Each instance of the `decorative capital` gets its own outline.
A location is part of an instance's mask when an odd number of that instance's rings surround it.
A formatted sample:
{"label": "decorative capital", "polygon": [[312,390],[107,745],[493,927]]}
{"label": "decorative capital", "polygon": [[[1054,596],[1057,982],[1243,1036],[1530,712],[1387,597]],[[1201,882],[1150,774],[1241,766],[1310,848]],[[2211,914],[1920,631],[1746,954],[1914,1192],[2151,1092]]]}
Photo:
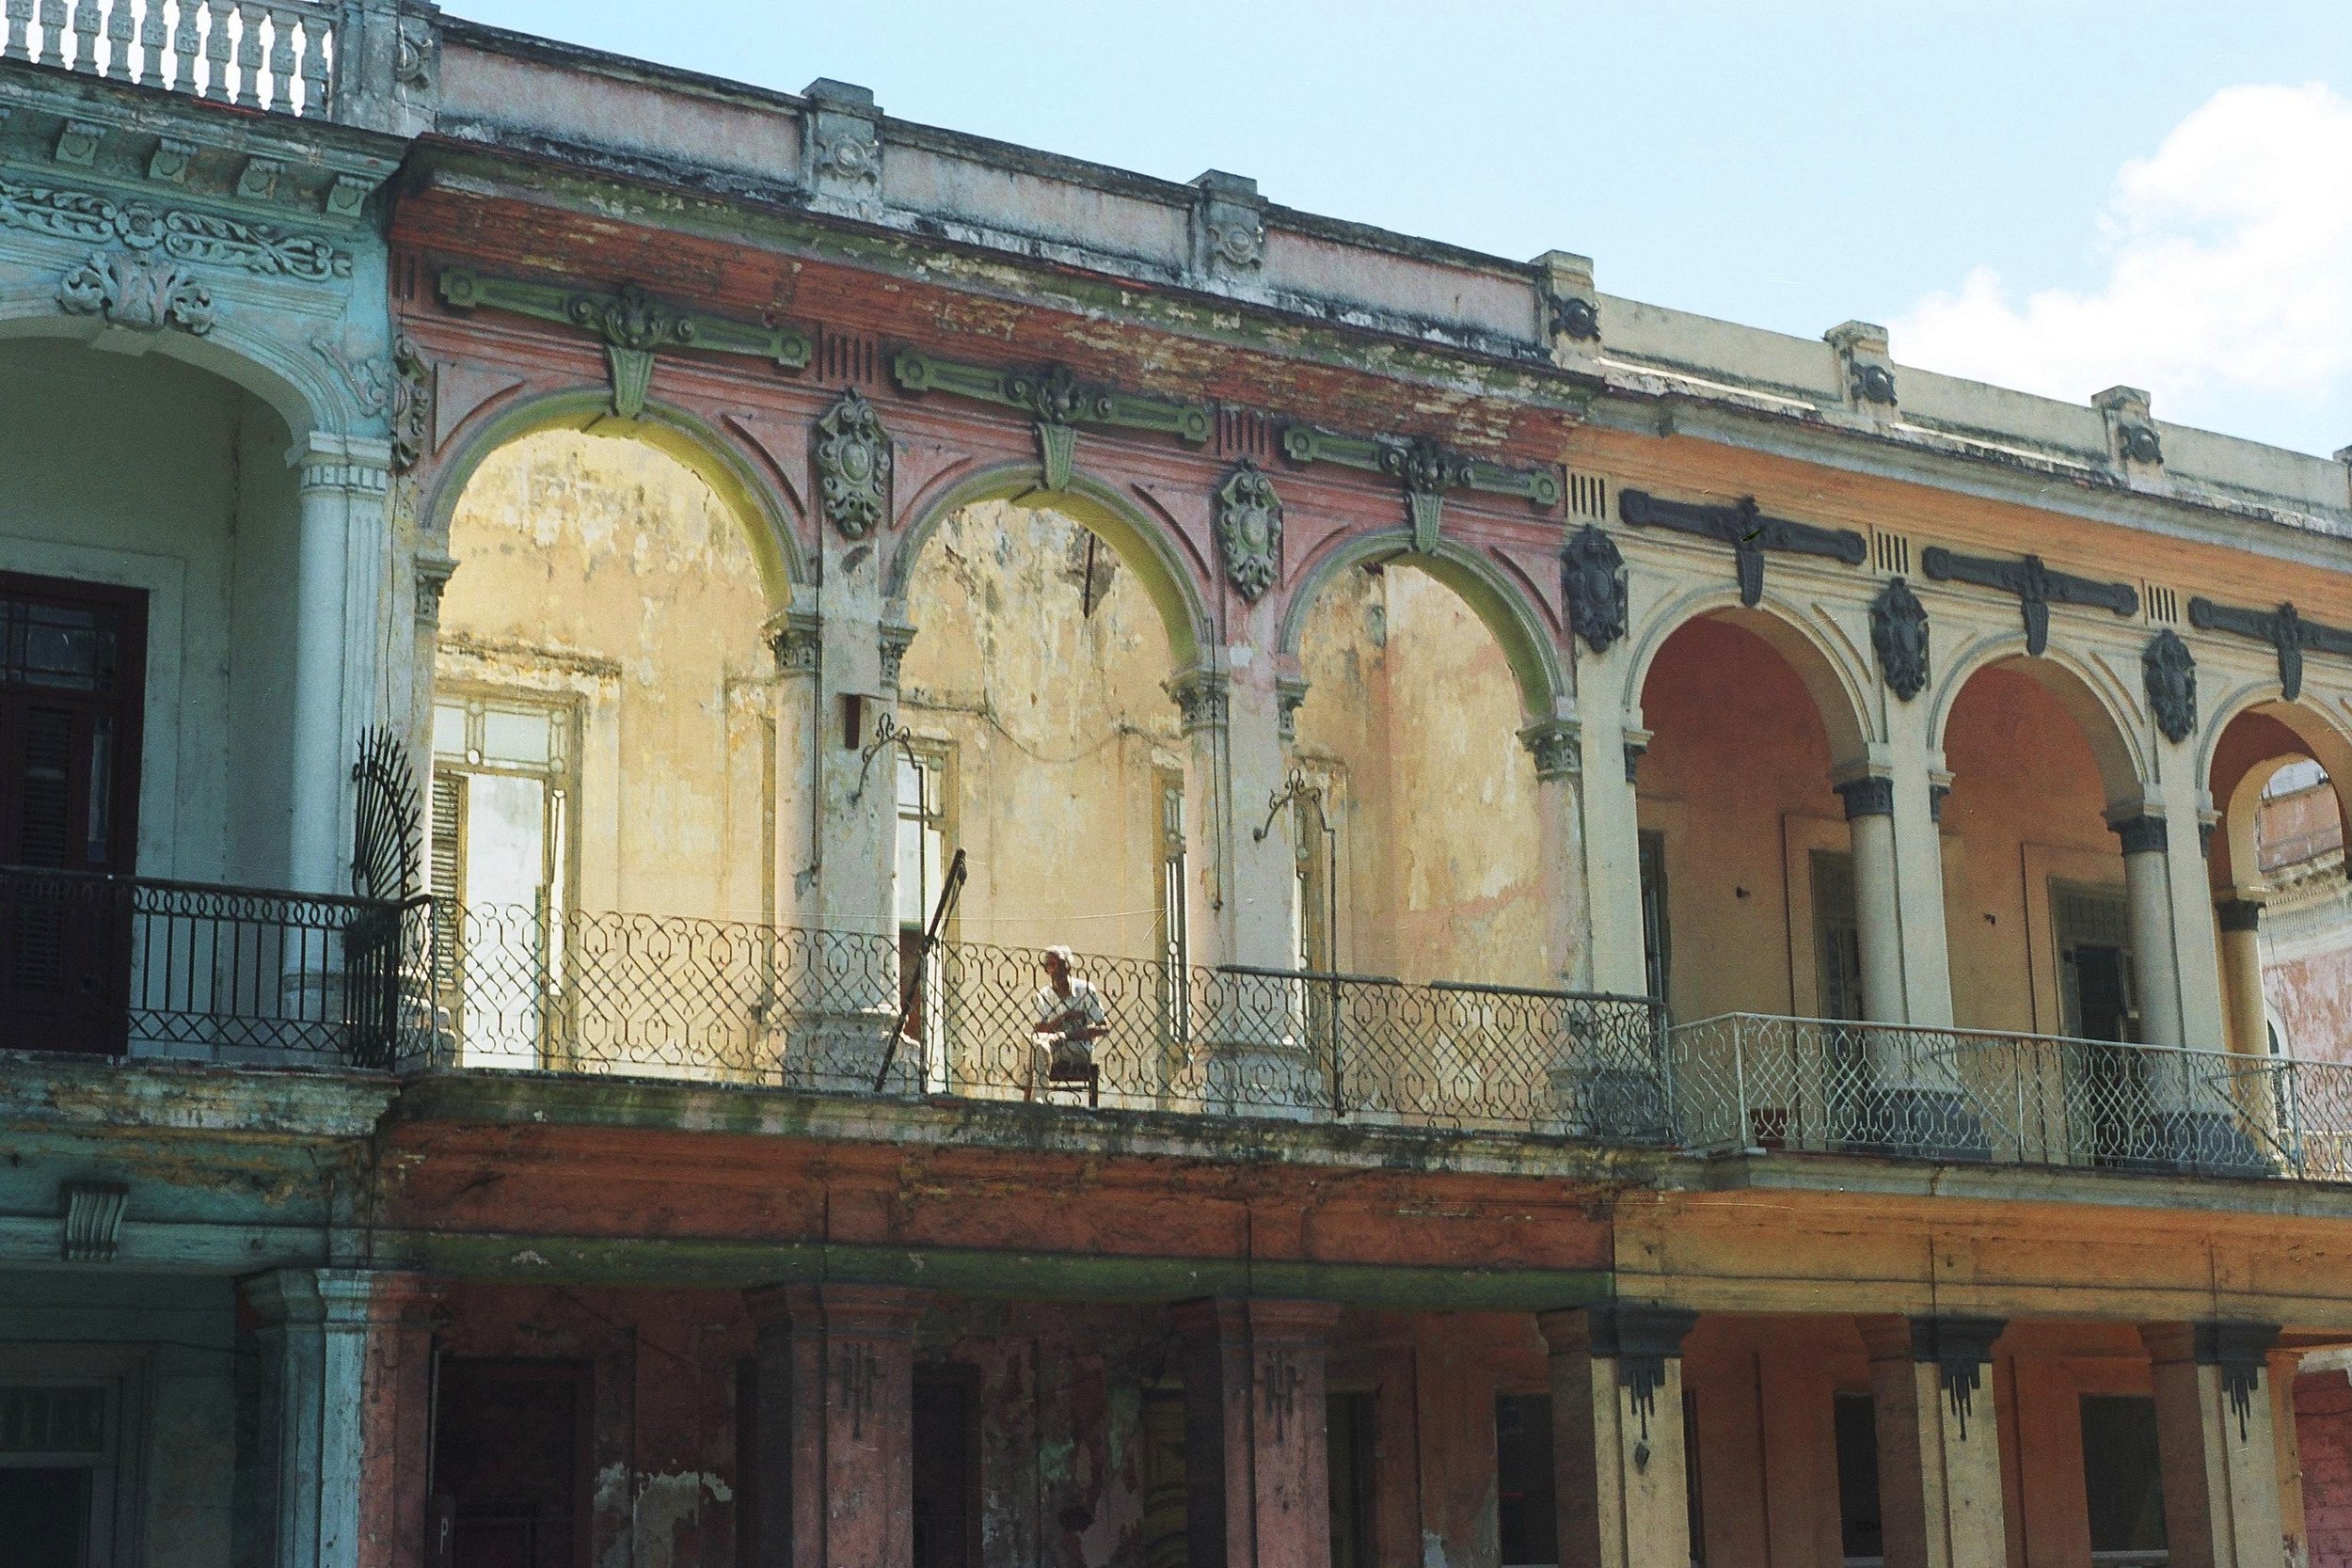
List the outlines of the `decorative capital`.
{"label": "decorative capital", "polygon": [[1229,582],[1246,602],[1255,603],[1279,579],[1284,516],[1281,502],[1268,476],[1245,455],[1216,491],[1217,537]]}
{"label": "decorative capital", "polygon": [[1180,728],[1186,736],[1206,729],[1225,727],[1229,720],[1229,683],[1226,676],[1214,671],[1197,668],[1180,673],[1164,683],[1164,689],[1180,709]]}
{"label": "decorative capital", "polygon": [[893,464],[892,442],[872,405],[854,388],[848,390],[816,421],[817,437],[813,454],[822,510],[846,539],[856,540],[885,526],[888,513],[888,488]]}
{"label": "decorative capital", "polygon": [[1581,726],[1573,720],[1552,719],[1529,725],[1518,731],[1518,736],[1534,759],[1537,779],[1546,781],[1577,777],[1581,772]]}
{"label": "decorative capital", "polygon": [[1697,1321],[1696,1311],[1614,1300],[1580,1308],[1538,1313],[1536,1322],[1553,1357],[1581,1354],[1616,1363],[1619,1386],[1626,1391],[1645,1446],[1668,1359],[1680,1359],[1682,1342]]}
{"label": "decorative capital", "polygon": [[787,610],[771,618],[766,626],[768,639],[779,675],[814,674],[819,669],[822,644],[822,621],[818,615],[803,611]]}
{"label": "decorative capital", "polygon": [[1309,696],[1310,685],[1306,680],[1280,676],[1276,682],[1279,736],[1286,744],[1296,739],[1296,712]]}
{"label": "decorative capital", "polygon": [[894,691],[899,688],[901,668],[905,655],[917,634],[916,626],[902,623],[883,623],[879,632],[880,667],[881,682],[885,689]]}
{"label": "decorative capital", "polygon": [[2151,712],[2160,733],[2174,745],[2185,741],[2196,729],[2198,710],[2196,666],[2191,651],[2178,633],[2168,627],[2157,630],[2143,652],[2144,682]]}
{"label": "decorative capital", "polygon": [[1589,524],[1567,538],[1561,550],[1562,594],[1573,636],[1581,638],[1594,654],[1602,654],[1627,634],[1629,620],[1629,591],[1622,554],[1613,539],[1596,525]]}
{"label": "decorative capital", "polygon": [[459,564],[456,559],[439,550],[420,550],[414,558],[415,594],[414,612],[420,625],[437,626],[447,585]]}
{"label": "decorative capital", "polygon": [[1865,775],[1835,784],[1832,788],[1840,796],[1849,821],[1873,816],[1891,816],[1894,813],[1894,783],[1891,777],[1881,775]]}
{"label": "decorative capital", "polygon": [[2258,930],[2265,906],[2263,900],[2233,897],[2216,902],[2216,912],[2219,930],[2225,933],[2253,932]]}
{"label": "decorative capital", "polygon": [[2109,822],[2110,827],[2120,840],[2122,853],[2127,856],[2144,853],[2161,853],[2168,848],[2169,836],[2166,819],[2157,816],[2137,814]]}

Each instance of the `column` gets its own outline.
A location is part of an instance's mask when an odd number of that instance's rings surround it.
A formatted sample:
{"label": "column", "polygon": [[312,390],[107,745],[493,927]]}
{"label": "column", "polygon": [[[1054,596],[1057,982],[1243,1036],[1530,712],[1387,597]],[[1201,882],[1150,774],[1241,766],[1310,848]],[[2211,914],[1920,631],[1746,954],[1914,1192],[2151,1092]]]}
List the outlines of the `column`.
{"label": "column", "polygon": [[1680,1347],[1697,1314],[1674,1308],[1614,1302],[1539,1314],[1536,1323],[1549,1349],[1561,1558],[1581,1568],[1687,1568],[1691,1561]]}
{"label": "column", "polygon": [[438,1288],[424,1276],[407,1273],[378,1273],[373,1276],[363,1372],[362,1442],[358,1568],[415,1568],[435,1561],[427,1541],[427,1505],[434,1389],[434,1335],[438,1299]]}
{"label": "column", "polygon": [[1591,989],[1606,992],[1641,996],[1649,990],[1644,941],[1637,782],[1639,759],[1647,745],[1649,732],[1627,726],[1622,712],[1604,706],[1608,687],[1621,677],[1613,672],[1623,655],[1615,650],[1610,655],[1580,661],[1579,683],[1581,760],[1580,790],[1591,934]]}
{"label": "column", "polygon": [[384,441],[315,433],[290,456],[299,473],[294,613],[291,657],[288,807],[287,886],[305,893],[347,893],[351,853],[344,809],[358,727],[377,707],[374,687],[388,545],[389,446]]}
{"label": "column", "polygon": [[[1899,937],[1896,958],[1901,976],[1900,1013],[1871,1011],[1872,1018],[1932,1028],[1948,1027],[1954,1020],[1944,881],[1941,804],[1948,781],[1941,752],[1930,747],[1927,704],[1887,703],[1884,720],[1889,738],[1882,751],[1883,767],[1871,769],[1887,777],[1891,798],[1887,830],[1894,878],[1892,907]],[[1856,870],[1862,866],[1857,834]]]}
{"label": "column", "polygon": [[1330,1551],[1325,1362],[1327,1338],[1341,1308],[1327,1303],[1212,1298],[1181,1303],[1170,1313],[1183,1343],[1189,1564],[1194,1568],[1328,1568]]}
{"label": "column", "polygon": [[2230,1050],[2258,1058],[2268,1054],[2266,1008],[2263,982],[2259,930],[2264,903],[2256,898],[2234,895],[2215,904],[2219,947],[2219,970],[2227,1020],[2226,1039]]}
{"label": "column", "polygon": [[1863,988],[1864,1017],[1870,1022],[1899,1023],[1908,1022],[1908,999],[1902,958],[1903,937],[1896,846],[1894,780],[1883,774],[1865,774],[1835,785],[1843,801],[1851,836]]}
{"label": "column", "polygon": [[2124,859],[2129,921],[2145,1043],[2169,1046],[2184,1045],[2173,927],[2168,826],[2166,817],[2134,807],[2109,816],[2110,828],[2118,834]]}
{"label": "column", "polygon": [[2006,1540],[1998,1427],[1992,1381],[1986,1377],[1993,1345],[2006,1325],[2001,1319],[1949,1317],[1867,1317],[1857,1321],[1872,1363],[1885,1568],[2006,1568]]}
{"label": "column", "polygon": [[929,1292],[893,1287],[828,1283],[763,1288],[746,1292],[746,1305],[756,1329],[758,1568],[912,1568],[914,1331]]}
{"label": "column", "polygon": [[1581,736],[1576,720],[1555,718],[1526,726],[1518,735],[1534,760],[1537,787],[1547,968],[1565,989],[1592,989],[1592,911],[1586,895],[1581,794]]}
{"label": "column", "polygon": [[2142,1325],[2139,1333],[2152,1359],[2167,1531],[2172,1568],[2284,1568],[2280,1485],[2266,1357],[2280,1329],[2272,1324],[2208,1322]]}
{"label": "column", "polygon": [[[281,1270],[245,1281],[244,1297],[260,1320],[260,1418],[254,1469],[257,1522],[269,1545],[256,1560],[276,1568],[360,1568],[363,1460],[369,1432],[366,1361],[373,1306],[374,1276],[364,1270]],[[419,1541],[422,1532],[421,1491],[413,1497]],[[397,1509],[399,1499],[380,1499]]]}

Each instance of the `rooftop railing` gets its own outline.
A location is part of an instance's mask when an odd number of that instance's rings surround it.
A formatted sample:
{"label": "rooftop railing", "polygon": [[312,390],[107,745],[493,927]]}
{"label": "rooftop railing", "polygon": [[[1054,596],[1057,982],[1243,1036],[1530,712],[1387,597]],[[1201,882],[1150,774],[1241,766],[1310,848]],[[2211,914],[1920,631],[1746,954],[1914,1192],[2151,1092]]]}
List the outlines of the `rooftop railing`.
{"label": "rooftop railing", "polygon": [[328,113],[337,60],[338,8],[303,0],[6,0],[0,56],[166,89],[246,107],[317,119]]}
{"label": "rooftop railing", "polygon": [[416,1047],[403,1042],[431,1012],[417,957],[427,950],[429,906],[23,867],[0,867],[0,1049],[193,1059],[248,1065],[328,1065],[388,1069]]}

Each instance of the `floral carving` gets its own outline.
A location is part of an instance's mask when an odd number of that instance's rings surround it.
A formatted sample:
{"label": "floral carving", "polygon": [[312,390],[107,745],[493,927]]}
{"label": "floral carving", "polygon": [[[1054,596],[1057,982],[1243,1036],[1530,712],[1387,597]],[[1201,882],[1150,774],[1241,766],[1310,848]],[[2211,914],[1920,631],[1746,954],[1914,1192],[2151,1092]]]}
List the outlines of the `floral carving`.
{"label": "floral carving", "polygon": [[1245,209],[1235,208],[1222,212],[1207,225],[1211,247],[1221,260],[1237,268],[1255,268],[1263,260],[1265,242],[1265,227],[1255,214]]}
{"label": "floral carving", "polygon": [[163,256],[119,250],[94,253],[62,276],[56,296],[59,307],[69,314],[100,316],[112,325],[150,334],[174,325],[199,337],[210,333],[217,315],[209,291],[189,269]]}
{"label": "floral carving", "polygon": [[852,182],[878,182],[881,173],[882,149],[878,139],[848,134],[841,134],[818,140],[815,165],[818,172]]}
{"label": "floral carving", "polygon": [[1247,602],[1255,603],[1279,578],[1284,510],[1270,480],[1250,458],[1244,457],[1216,492],[1217,535],[1229,581]]}
{"label": "floral carving", "polygon": [[416,466],[427,449],[433,410],[432,368],[412,340],[404,335],[394,340],[391,360],[393,374],[389,418],[392,463],[396,471],[405,472]]}
{"label": "floral carving", "polygon": [[1887,686],[1900,701],[1910,702],[1922,690],[1930,678],[1930,632],[1928,611],[1902,577],[1892,578],[1871,608],[1872,641]]}
{"label": "floral carving", "polygon": [[1613,540],[1597,526],[1588,525],[1568,540],[1562,549],[1562,592],[1572,629],[1597,654],[1603,653],[1628,632],[1629,593],[1621,552]]}
{"label": "floral carving", "polygon": [[120,201],[95,194],[0,179],[0,225],[60,238],[119,245],[132,252],[158,251],[174,261],[217,265],[307,281],[324,281],[350,276],[351,257],[319,237],[290,232],[271,226],[138,201]]}
{"label": "floral carving", "polygon": [[2195,660],[2184,639],[2168,627],[2153,635],[2143,653],[2143,674],[2151,711],[2158,729],[2169,741],[2177,744],[2186,739],[2196,729],[2198,702]]}
{"label": "floral carving", "polygon": [[847,391],[818,421],[814,457],[823,512],[847,539],[858,540],[882,526],[886,515],[887,489],[893,462],[890,439],[872,405],[854,389]]}

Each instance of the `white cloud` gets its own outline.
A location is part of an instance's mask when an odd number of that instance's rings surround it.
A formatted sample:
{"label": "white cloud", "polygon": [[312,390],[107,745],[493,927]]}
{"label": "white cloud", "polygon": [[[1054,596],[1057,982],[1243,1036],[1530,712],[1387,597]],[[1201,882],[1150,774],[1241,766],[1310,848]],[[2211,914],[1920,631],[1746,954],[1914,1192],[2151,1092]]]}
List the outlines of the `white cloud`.
{"label": "white cloud", "polygon": [[2106,278],[2090,291],[2041,290],[2017,300],[1999,274],[1979,265],[1954,291],[1929,295],[1889,326],[1899,360],[2074,401],[2118,382],[2149,388],[2158,417],[2189,423],[2226,425],[2231,409],[2289,398],[2340,404],[2352,392],[2352,103],[2317,83],[2304,87],[2242,86],[2220,90],[2170,131],[2152,156],[2125,164],[2100,220]]}

